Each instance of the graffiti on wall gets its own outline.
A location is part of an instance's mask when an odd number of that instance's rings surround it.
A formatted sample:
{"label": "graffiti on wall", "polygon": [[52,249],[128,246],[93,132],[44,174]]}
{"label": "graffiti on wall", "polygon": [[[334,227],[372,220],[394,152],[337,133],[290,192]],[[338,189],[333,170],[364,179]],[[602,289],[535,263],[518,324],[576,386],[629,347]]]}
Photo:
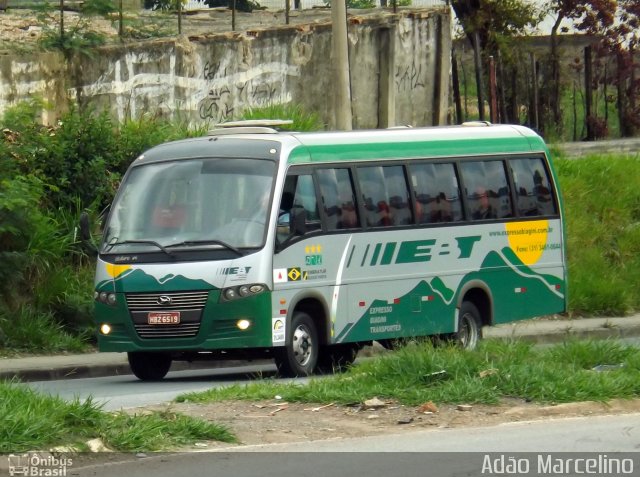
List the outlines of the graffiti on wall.
{"label": "graffiti on wall", "polygon": [[411,65],[407,65],[401,66],[396,69],[395,77],[396,89],[400,92],[409,92],[421,87],[421,88],[425,88],[425,78],[426,74],[423,73],[423,67],[421,63],[416,64],[416,60],[414,58]]}
{"label": "graffiti on wall", "polygon": [[287,103],[291,100],[289,93],[285,91],[287,76],[300,76],[299,68],[282,63],[273,63],[263,64],[238,73],[230,72],[228,67],[224,66],[220,63],[205,62],[202,75],[208,87],[205,96],[199,100],[197,109],[200,119],[220,122],[231,118],[234,114],[249,108],[262,107],[271,104]]}
{"label": "graffiti on wall", "polygon": [[[82,87],[82,94],[88,97],[110,97],[117,116],[121,121],[127,117],[135,117],[152,107],[170,114],[191,115],[196,119],[218,122],[226,120],[248,108],[254,108],[272,104],[291,102],[291,94],[287,90],[287,78],[300,76],[300,67],[278,62],[260,64],[241,71],[235,71],[238,66],[229,59],[225,63],[205,62],[196,78],[183,76],[178,68],[174,52],[163,62],[168,68],[164,71],[157,71],[157,65],[161,62],[156,58],[152,59],[143,54],[131,54],[113,63],[93,84]],[[154,72],[146,71],[156,68]]]}

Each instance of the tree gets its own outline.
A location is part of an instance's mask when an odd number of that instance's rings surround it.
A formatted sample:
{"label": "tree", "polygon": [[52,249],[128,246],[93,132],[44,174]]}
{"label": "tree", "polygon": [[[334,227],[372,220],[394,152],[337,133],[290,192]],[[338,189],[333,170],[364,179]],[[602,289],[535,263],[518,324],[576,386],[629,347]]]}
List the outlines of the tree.
{"label": "tree", "polygon": [[616,0],[548,0],[548,11],[555,19],[550,35],[550,71],[547,78],[543,103],[543,111],[551,120],[556,129],[561,128],[562,122],[560,66],[558,33],[563,30],[562,23],[566,20],[571,21],[577,30],[596,36],[601,35],[614,23],[616,8]]}
{"label": "tree", "polygon": [[616,80],[616,84],[618,92],[618,110],[621,136],[626,137],[635,136],[640,129],[640,106],[637,101],[637,92],[640,87],[640,79],[637,75],[635,58],[640,42],[640,0],[618,0],[617,20],[609,33],[603,38],[606,48],[616,56],[618,70]]}
{"label": "tree", "polygon": [[[483,119],[484,104],[482,63],[490,56],[499,57],[505,63],[512,65],[512,71],[515,67],[513,52],[513,38],[524,34],[529,30],[535,28],[543,18],[542,12],[531,2],[524,0],[452,0],[452,6],[457,18],[474,50],[476,60],[475,65],[480,119]],[[505,75],[501,74],[502,78],[499,84],[505,84]],[[515,90],[511,94],[515,96]]]}

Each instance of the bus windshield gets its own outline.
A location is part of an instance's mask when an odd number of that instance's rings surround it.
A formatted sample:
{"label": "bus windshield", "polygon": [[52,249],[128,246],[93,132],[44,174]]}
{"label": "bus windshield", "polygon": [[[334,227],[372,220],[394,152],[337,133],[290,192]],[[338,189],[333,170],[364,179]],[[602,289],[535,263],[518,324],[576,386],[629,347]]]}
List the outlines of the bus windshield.
{"label": "bus windshield", "polygon": [[113,205],[105,230],[102,248],[102,253],[155,252],[161,250],[167,253],[177,248],[227,248],[233,250],[244,248],[258,248],[263,245],[270,207],[272,187],[276,163],[265,160],[228,158],[224,159],[199,159],[152,163],[132,168],[124,181]]}

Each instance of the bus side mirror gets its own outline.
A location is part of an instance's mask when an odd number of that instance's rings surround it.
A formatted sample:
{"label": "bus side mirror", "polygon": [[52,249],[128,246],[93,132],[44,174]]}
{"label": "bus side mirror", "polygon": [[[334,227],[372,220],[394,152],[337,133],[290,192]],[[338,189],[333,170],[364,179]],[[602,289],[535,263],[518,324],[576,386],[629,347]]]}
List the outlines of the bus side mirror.
{"label": "bus side mirror", "polygon": [[90,222],[89,215],[83,211],[80,216],[79,221],[79,227],[81,243],[85,252],[91,256],[97,256],[97,249],[92,240]]}

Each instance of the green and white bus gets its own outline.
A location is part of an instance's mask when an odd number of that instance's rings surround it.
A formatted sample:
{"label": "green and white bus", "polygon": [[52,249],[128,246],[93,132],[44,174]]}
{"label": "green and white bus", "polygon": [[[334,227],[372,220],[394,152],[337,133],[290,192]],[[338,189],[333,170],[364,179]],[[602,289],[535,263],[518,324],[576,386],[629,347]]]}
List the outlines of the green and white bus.
{"label": "green and white bus", "polygon": [[273,357],[282,374],[296,376],[352,362],[359,348],[375,340],[387,346],[407,337],[444,335],[470,349],[475,346],[485,326],[562,312],[566,309],[566,264],[560,195],[547,148],[541,138],[526,127],[480,124],[462,126],[317,133],[280,132],[268,127],[224,128],[204,137],[168,143],[150,149],[132,163],[110,208],[98,253],[94,300],[100,351],[127,352],[133,373],[142,380],[164,378],[173,360]]}

